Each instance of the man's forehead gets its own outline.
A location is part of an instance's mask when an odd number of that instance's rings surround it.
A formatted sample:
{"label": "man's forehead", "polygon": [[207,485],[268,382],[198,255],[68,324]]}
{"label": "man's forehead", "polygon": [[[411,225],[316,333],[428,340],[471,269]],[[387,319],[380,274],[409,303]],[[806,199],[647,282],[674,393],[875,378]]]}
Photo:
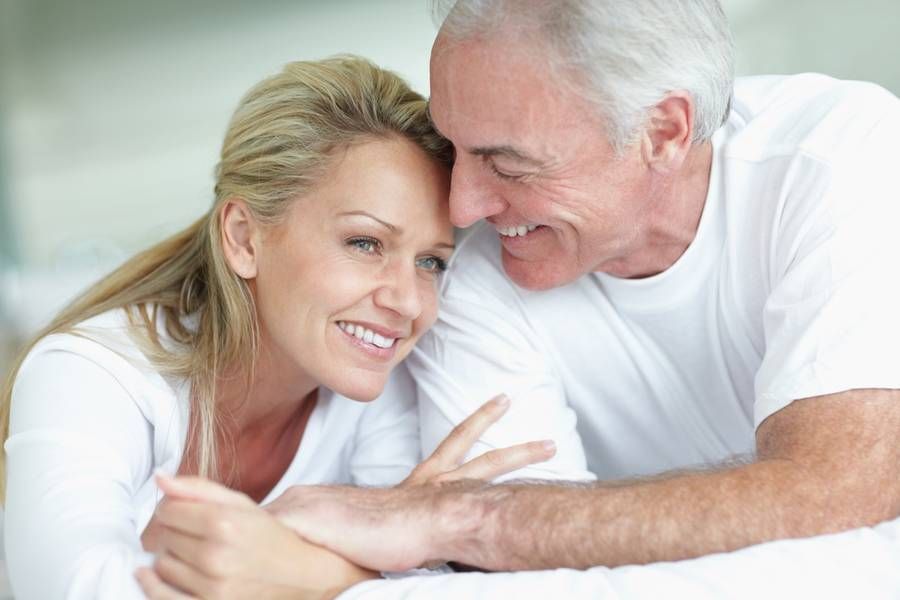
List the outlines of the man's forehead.
{"label": "man's forehead", "polygon": [[517,152],[523,155],[532,154],[523,143],[527,140],[569,131],[573,127],[578,127],[579,120],[566,106],[559,106],[551,90],[544,90],[539,97],[522,97],[530,91],[513,85],[505,89],[495,87],[486,91],[483,86],[475,82],[464,89],[451,89],[436,85],[428,107],[429,117],[437,131],[455,143],[486,148],[481,154],[504,154],[512,156]]}

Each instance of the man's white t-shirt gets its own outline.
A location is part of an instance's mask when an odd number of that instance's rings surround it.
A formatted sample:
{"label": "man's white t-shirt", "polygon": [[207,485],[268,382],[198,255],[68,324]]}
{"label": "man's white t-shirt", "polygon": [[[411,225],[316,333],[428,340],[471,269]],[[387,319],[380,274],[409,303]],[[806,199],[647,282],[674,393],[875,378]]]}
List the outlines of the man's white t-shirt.
{"label": "man's white t-shirt", "polygon": [[[142,551],[140,537],[162,496],[152,476],[156,469],[175,475],[181,462],[188,426],[188,384],[161,376],[138,350],[126,331],[127,318],[122,310],[88,320],[78,328],[84,335],[52,335],[39,342],[23,364],[14,387],[9,437],[5,445],[8,472],[5,514],[5,545],[9,578],[15,598],[50,600],[57,598],[119,600],[144,598],[132,574],[139,564],[149,564],[153,557]],[[391,485],[406,477],[419,460],[418,430],[412,381],[402,365],[394,371],[382,396],[370,403],[355,402],[322,387],[291,466],[262,503],[270,502],[294,484],[347,483],[362,485]]]}
{"label": "man's white t-shirt", "polygon": [[[407,361],[419,388],[423,452],[430,452],[452,426],[493,395],[504,392],[514,400],[508,413],[485,434],[473,454],[531,439],[555,439],[559,450],[555,459],[508,476],[568,479],[618,479],[717,462],[754,451],[754,431],[764,419],[798,399],[859,388],[900,388],[900,183],[900,101],[875,85],[806,76],[739,78],[730,118],[713,139],[714,154],[709,193],[695,241],[671,269],[651,278],[629,281],[594,273],[562,288],[534,293],[515,287],[502,272],[498,234],[486,224],[475,227],[461,243],[443,285],[440,320]],[[341,600],[386,600],[396,598],[542,598],[655,600],[662,597],[701,600],[773,598],[900,598],[900,518],[877,526],[807,539],[778,541],[692,560],[624,567],[509,573],[470,573],[361,583],[341,596]]]}
{"label": "man's white t-shirt", "polygon": [[473,453],[534,439],[554,438],[560,450],[552,461],[508,475],[516,477],[620,479],[715,463],[754,452],[754,432],[763,420],[795,400],[860,388],[900,388],[900,189],[896,174],[900,169],[900,101],[875,85],[805,75],[738,79],[730,119],[715,135],[708,196],[695,239],[673,266],[656,276],[631,281],[593,272],[564,287],[534,293],[515,286],[502,271],[498,233],[487,223],[480,224],[462,241],[442,287],[440,320],[419,344],[409,362],[419,393],[424,452],[430,452],[452,427],[483,402],[502,391],[513,399],[509,413],[487,432]]}

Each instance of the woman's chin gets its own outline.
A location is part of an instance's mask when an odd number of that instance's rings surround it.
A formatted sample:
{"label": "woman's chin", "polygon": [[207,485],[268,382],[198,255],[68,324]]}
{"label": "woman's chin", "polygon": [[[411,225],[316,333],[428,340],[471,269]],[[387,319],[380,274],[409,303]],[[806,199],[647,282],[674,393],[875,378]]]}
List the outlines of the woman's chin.
{"label": "woman's chin", "polygon": [[371,402],[381,395],[384,389],[386,382],[386,378],[372,378],[372,381],[360,382],[355,382],[351,384],[344,383],[344,384],[330,389],[347,398],[360,402]]}

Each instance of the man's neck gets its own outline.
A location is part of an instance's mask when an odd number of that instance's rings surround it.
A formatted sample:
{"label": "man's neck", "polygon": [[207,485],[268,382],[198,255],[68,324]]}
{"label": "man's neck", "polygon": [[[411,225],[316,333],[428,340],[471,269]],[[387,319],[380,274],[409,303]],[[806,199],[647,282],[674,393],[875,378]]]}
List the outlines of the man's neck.
{"label": "man's neck", "polygon": [[712,161],[712,143],[706,142],[693,148],[677,174],[660,180],[650,188],[650,193],[658,199],[653,208],[645,217],[643,230],[639,233],[634,246],[636,250],[619,260],[606,263],[601,271],[616,277],[634,279],[649,277],[665,271],[679,259],[695,239],[708,194]]}

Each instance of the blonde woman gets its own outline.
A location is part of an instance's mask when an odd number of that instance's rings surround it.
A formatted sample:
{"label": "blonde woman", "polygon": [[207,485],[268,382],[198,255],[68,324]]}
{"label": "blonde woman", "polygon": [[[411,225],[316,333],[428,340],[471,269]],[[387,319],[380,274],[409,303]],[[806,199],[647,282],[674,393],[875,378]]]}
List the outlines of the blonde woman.
{"label": "blonde woman", "polygon": [[[156,565],[141,572],[141,584],[153,597],[323,597],[373,575],[305,542],[256,505],[274,499],[290,485],[304,483],[396,484],[407,478],[419,459],[413,385],[399,364],[436,317],[436,284],[454,246],[447,205],[450,147],[429,127],[425,101],[394,75],[360,59],[345,57],[316,62],[297,62],[253,88],[241,102],[229,126],[216,172],[215,199],[211,210],[191,227],[130,260],[71,305],[42,333],[13,372],[0,399],[5,455],[6,552],[12,589],[18,599],[143,598],[134,574],[141,565]],[[553,451],[540,444],[520,446],[458,466],[474,436],[502,413],[501,402],[480,410],[406,481],[493,476],[548,457]],[[154,472],[201,476],[222,485],[202,480],[154,478]],[[159,503],[164,490],[175,500]]]}

